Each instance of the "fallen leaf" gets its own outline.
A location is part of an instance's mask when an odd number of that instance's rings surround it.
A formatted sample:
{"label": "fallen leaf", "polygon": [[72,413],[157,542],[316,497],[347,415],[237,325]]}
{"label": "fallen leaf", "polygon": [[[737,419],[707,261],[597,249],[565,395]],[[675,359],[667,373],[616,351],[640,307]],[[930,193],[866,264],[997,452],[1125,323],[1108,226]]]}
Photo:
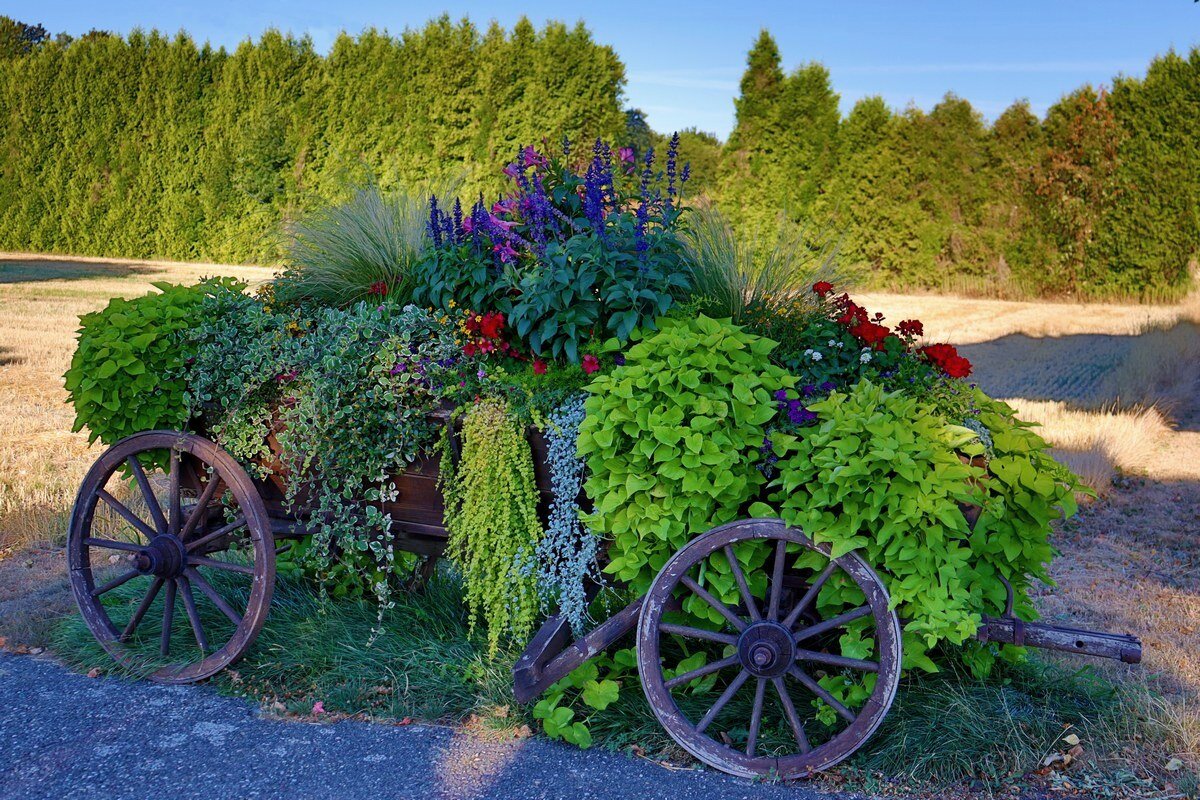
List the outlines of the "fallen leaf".
{"label": "fallen leaf", "polygon": [[6,646],[7,642],[6,637],[2,636],[0,636],[0,649],[2,649]]}
{"label": "fallen leaf", "polygon": [[1063,740],[1066,744],[1072,746],[1080,744],[1080,739],[1078,735],[1072,733],[1064,737]]}
{"label": "fallen leaf", "polygon": [[1170,758],[1165,765],[1165,770],[1172,772],[1179,771],[1183,766],[1182,760],[1178,758]]}
{"label": "fallen leaf", "polygon": [[402,726],[405,726],[413,724],[414,720],[410,717],[405,716],[398,724]]}
{"label": "fallen leaf", "polygon": [[514,731],[514,737],[520,739],[528,738],[532,736],[533,732],[528,724],[521,726]]}
{"label": "fallen leaf", "polygon": [[97,678],[101,676],[102,672],[100,668],[96,667],[89,670],[85,675],[89,678]]}
{"label": "fallen leaf", "polygon": [[1066,752],[1067,754],[1073,758],[1078,758],[1084,754],[1084,748],[1080,745],[1076,745]]}

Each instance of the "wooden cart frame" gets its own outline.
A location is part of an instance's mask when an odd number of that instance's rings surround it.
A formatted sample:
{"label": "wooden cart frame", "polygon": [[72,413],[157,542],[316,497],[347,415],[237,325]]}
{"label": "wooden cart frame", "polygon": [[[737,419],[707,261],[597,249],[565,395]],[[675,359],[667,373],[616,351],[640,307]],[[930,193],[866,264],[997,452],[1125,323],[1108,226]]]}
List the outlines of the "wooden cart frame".
{"label": "wooden cart frame", "polygon": [[[513,668],[516,699],[528,703],[584,662],[633,634],[640,677],[650,708],[669,735],[696,758],[723,771],[742,776],[802,777],[837,764],[860,748],[886,717],[901,678],[901,626],[881,578],[854,552],[833,559],[828,548],[776,519],[748,519],[720,526],[692,540],[669,559],[644,595],[577,639],[562,615],[553,615],[540,626]],[[142,625],[157,596],[163,596],[159,649],[165,658],[172,654],[172,623],[178,614],[186,618],[196,641],[174,647],[184,660],[154,670],[151,680],[175,684],[204,680],[233,663],[251,646],[266,619],[274,587],[276,554],[306,532],[306,521],[289,516],[285,502],[286,472],[277,468],[268,480],[253,479],[226,451],[196,433],[150,431],[127,437],[102,454],[84,479],[71,518],[67,543],[71,584],[83,617],[100,644],[120,663],[132,662],[127,643]],[[427,579],[446,546],[442,499],[437,487],[438,459],[433,457],[395,476],[399,499],[382,507],[391,517],[395,547],[426,557],[414,579]],[[1011,589],[1006,611],[998,617],[984,617],[978,639],[1140,662],[1142,645],[1133,637],[1021,621],[1013,614]],[[875,675],[869,698],[857,709],[847,708],[819,682],[822,672]],[[702,566],[716,554],[725,554],[738,586],[740,602],[730,607],[712,595],[697,577]],[[860,606],[823,619],[817,610],[817,594],[834,578],[856,584],[865,600]],[[690,684],[715,673],[730,675],[720,696],[702,713],[685,713],[678,699]],[[681,674],[664,661],[665,651],[680,641],[698,646],[722,645],[724,655]],[[873,657],[856,660],[835,652],[837,631],[859,619],[872,628]],[[836,732],[807,730],[794,699],[802,691],[834,710],[841,726]],[[672,613],[689,593],[713,608],[724,622],[719,630],[682,625]],[[102,597],[137,578],[146,583],[145,594],[124,620],[114,620]],[[746,736],[736,742],[713,724],[742,691],[753,698],[744,721]],[[765,708],[775,708],[793,741],[760,753]],[[732,549],[755,540],[771,552],[759,575],[745,575]],[[211,642],[197,610],[200,600],[212,603],[229,621],[233,632]],[[550,500],[545,444],[534,431],[530,439],[543,506]],[[117,539],[96,529],[96,510],[106,505],[135,535]],[[107,489],[114,475],[132,475],[137,503],[124,502]],[[233,603],[214,586],[216,573],[247,583]],[[791,556],[804,550],[821,555],[822,570],[799,573]],[[143,464],[167,451],[165,476],[148,476]],[[237,543],[252,550],[251,563],[221,557]],[[123,563],[116,576],[97,586],[98,570]],[[750,591],[751,582],[766,585],[761,598]]]}

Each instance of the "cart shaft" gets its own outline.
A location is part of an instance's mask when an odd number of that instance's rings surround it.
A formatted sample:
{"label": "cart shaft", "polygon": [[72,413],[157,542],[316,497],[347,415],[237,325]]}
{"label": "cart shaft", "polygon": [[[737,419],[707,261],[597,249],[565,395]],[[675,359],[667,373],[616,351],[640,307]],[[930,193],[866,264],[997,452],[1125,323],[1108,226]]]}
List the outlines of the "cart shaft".
{"label": "cart shaft", "polygon": [[1142,655],[1142,644],[1136,637],[1126,634],[1116,634],[1037,623],[1027,623],[1013,617],[984,617],[975,637],[981,641],[1034,647],[1091,656],[1116,659],[1129,664],[1140,663]]}

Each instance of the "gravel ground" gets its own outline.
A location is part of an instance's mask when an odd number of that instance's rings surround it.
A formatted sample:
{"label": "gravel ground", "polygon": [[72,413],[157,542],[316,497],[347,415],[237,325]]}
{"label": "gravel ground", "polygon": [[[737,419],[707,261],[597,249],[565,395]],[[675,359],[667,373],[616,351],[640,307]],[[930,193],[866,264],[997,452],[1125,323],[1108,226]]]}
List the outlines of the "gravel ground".
{"label": "gravel ground", "polygon": [[0,654],[0,798],[68,798],[72,800],[157,798],[218,800],[256,798],[371,798],[544,798],[649,800],[653,798],[722,800],[735,798],[805,800],[830,796],[799,785],[757,784],[706,770],[668,770],[643,760],[613,753],[580,750],[537,739],[490,743],[446,728],[418,725],[399,727],[348,721],[325,725],[265,718],[254,705],[199,687],[170,687],[77,675],[49,659]]}

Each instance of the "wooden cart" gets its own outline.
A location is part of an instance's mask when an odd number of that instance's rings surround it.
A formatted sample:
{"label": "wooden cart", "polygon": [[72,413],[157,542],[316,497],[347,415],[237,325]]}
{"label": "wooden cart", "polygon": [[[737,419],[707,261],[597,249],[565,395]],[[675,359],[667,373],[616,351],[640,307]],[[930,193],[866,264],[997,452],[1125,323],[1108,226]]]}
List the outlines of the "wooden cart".
{"label": "wooden cart", "polygon": [[[748,519],[716,527],[691,541],[668,560],[645,594],[577,640],[563,617],[553,615],[540,627],[514,666],[514,691],[518,701],[529,702],[582,663],[633,633],[641,682],[654,715],[673,739],[701,761],[737,776],[795,778],[830,767],[857,751],[878,727],[890,708],[901,678],[901,623],[877,574],[854,552],[832,559],[828,547],[775,519]],[[286,475],[254,480],[227,452],[198,434],[151,430],[121,440],[98,459],[81,484],[71,519],[68,540],[70,580],[81,611],[91,631],[115,660],[128,664],[135,658],[126,644],[144,626],[158,626],[161,655],[179,659],[152,672],[151,680],[175,684],[203,680],[233,663],[249,649],[267,617],[274,585],[277,552],[305,534],[305,520],[290,517],[283,501]],[[426,557],[417,577],[428,576],[446,544],[436,457],[395,476],[400,498],[382,509],[392,515],[395,546]],[[1000,617],[985,617],[977,638],[1139,662],[1142,647],[1135,637],[1022,622],[1013,615],[1010,588],[1008,609]],[[701,569],[717,553],[728,557],[742,600],[731,607],[720,601],[702,586]],[[862,591],[863,604],[822,618],[816,597],[829,580],[850,581]],[[672,612],[689,592],[714,609],[725,624],[717,630],[682,625]],[[871,691],[865,702],[851,710],[818,682],[826,674],[858,676]],[[841,656],[837,637],[850,623],[867,627],[872,644],[870,659]],[[770,554],[756,574],[744,575],[731,548],[754,539]],[[123,615],[102,602],[107,592],[137,579],[147,585],[139,603],[122,607]],[[531,432],[539,488],[545,505],[550,498],[544,441]],[[229,622],[221,631],[204,630],[197,603],[211,602]],[[689,687],[710,675],[724,687],[715,701],[699,700]],[[148,475],[142,465],[150,451],[169,452],[165,474]],[[172,643],[172,624],[177,615],[187,619],[196,642]],[[679,669],[680,652],[712,651],[708,662],[691,669]],[[819,554],[821,569],[798,570],[795,557],[803,550]],[[809,721],[814,707],[837,715],[834,726]],[[145,619],[160,592],[163,596],[161,620]],[[101,569],[116,575],[98,586]],[[125,502],[117,497],[115,486],[126,487]],[[130,473],[135,491],[120,476]]]}

